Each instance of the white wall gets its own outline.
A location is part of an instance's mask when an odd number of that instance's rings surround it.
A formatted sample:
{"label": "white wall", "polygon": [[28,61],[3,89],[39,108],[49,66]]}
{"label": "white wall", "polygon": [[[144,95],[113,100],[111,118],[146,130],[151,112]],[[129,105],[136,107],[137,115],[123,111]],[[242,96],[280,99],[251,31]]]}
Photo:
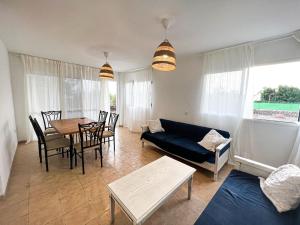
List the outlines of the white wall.
{"label": "white wall", "polygon": [[12,92],[11,85],[9,65],[8,54],[7,50],[5,46],[0,39],[0,104],[1,108],[0,113],[0,195],[3,195],[5,192],[10,173],[10,171],[17,145],[16,129],[14,113]]}
{"label": "white wall", "polygon": [[22,61],[20,56],[16,54],[12,53],[9,53],[9,58],[11,75],[11,79],[13,95],[14,108],[15,112],[15,116],[17,131],[17,135],[18,141],[25,141],[26,139],[26,125],[24,121],[24,120],[28,119],[26,116],[25,106],[26,102],[25,88],[25,84],[24,69]]}
{"label": "white wall", "polygon": [[244,154],[241,154],[242,157],[253,159],[260,162],[276,167],[287,163],[288,159],[293,147],[299,127],[299,124],[293,123],[280,122],[263,120],[251,120],[247,119],[242,122],[241,131],[242,135],[240,135],[239,140],[242,144]]}
{"label": "white wall", "polygon": [[173,72],[161,72],[153,70],[153,96],[152,105],[153,103],[152,114],[152,118],[167,118],[173,120],[198,124],[201,92],[200,86],[201,66],[201,57],[198,53],[197,55],[191,55],[187,57],[181,57],[177,59],[177,69]]}

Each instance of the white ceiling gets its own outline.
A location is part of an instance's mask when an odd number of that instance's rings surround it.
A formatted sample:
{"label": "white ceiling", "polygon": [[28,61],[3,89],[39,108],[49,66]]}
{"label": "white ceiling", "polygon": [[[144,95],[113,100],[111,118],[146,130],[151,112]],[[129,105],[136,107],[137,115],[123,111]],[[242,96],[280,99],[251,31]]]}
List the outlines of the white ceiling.
{"label": "white ceiling", "polygon": [[164,39],[164,32],[159,20],[164,17],[172,17],[175,21],[169,32],[169,39],[176,49],[177,55],[194,53],[287,33],[300,28],[300,0],[166,0],[55,0],[0,0],[0,37],[11,51],[23,53],[81,64],[93,66],[99,66],[104,63],[103,51],[110,51],[109,61],[115,70],[122,71],[150,65],[155,48]]}

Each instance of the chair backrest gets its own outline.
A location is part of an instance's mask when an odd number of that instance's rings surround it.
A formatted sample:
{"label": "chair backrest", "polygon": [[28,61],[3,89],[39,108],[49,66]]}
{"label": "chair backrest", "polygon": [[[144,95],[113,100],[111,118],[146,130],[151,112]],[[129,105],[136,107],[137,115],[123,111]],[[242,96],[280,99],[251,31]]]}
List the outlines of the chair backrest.
{"label": "chair backrest", "polygon": [[114,132],[115,132],[115,130],[117,122],[119,115],[119,114],[114,113],[110,113],[109,119],[108,130]]}
{"label": "chair backrest", "polygon": [[78,124],[79,132],[81,147],[83,149],[88,148],[99,145],[101,143],[104,129],[105,127],[105,123],[101,122],[90,122],[92,123],[82,124]]}
{"label": "chair backrest", "polygon": [[36,119],[35,117],[34,119],[34,124],[36,131],[36,132],[38,136],[40,141],[46,145],[45,137],[43,132],[37,120]]}
{"label": "chair backrest", "polygon": [[105,123],[106,121],[106,117],[107,119],[108,112],[100,110],[99,115],[98,122],[102,122]]}
{"label": "chair backrest", "polygon": [[30,115],[29,114],[29,119],[34,130],[38,140],[40,141],[39,133],[38,133],[35,122],[32,116]]}
{"label": "chair backrest", "polygon": [[[196,142],[197,142],[203,139],[204,137],[212,128],[201,126],[190,124],[174,121],[164,119],[160,119],[162,127],[163,127],[166,133],[174,134],[183,137],[187,138]],[[229,138],[230,136],[229,132],[217,129],[214,129],[225,138]]]}
{"label": "chair backrest", "polygon": [[60,120],[61,118],[62,111],[60,110],[58,111],[41,111],[41,114],[42,116],[45,129],[50,128],[52,127],[50,123],[50,121],[55,120]]}

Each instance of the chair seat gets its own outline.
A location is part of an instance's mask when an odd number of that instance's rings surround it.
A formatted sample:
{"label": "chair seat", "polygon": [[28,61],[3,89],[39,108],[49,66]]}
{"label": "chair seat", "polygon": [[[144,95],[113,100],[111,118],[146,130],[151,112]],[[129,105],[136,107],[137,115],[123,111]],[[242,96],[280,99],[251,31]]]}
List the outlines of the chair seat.
{"label": "chair seat", "polygon": [[114,134],[112,131],[103,131],[103,138],[112,137]]}
{"label": "chair seat", "polygon": [[47,128],[44,132],[44,134],[45,136],[57,133],[57,131],[53,128]]}
{"label": "chair seat", "polygon": [[48,141],[54,140],[60,138],[64,138],[64,136],[60,134],[50,134],[52,135],[45,136],[45,140]]}
{"label": "chair seat", "polygon": [[60,148],[69,147],[70,147],[70,140],[66,138],[59,138],[57,139],[51,140],[46,142],[47,146],[47,150],[51,150]]}

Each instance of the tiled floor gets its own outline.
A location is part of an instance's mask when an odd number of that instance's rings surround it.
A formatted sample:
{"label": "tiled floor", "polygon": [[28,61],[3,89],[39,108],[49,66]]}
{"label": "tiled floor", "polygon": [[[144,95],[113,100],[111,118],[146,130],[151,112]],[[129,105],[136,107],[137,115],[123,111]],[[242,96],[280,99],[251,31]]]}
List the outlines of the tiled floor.
{"label": "tiled floor", "polygon": [[[160,151],[148,145],[142,149],[138,134],[130,133],[126,128],[118,128],[117,133],[116,153],[114,156],[112,147],[104,149],[104,167],[100,168],[100,161],[95,161],[93,151],[86,153],[86,175],[81,175],[81,164],[71,171],[68,167],[68,160],[59,156],[51,157],[49,163],[49,172],[45,172],[45,165],[39,163],[36,143],[24,144],[19,145],[14,161],[6,196],[0,200],[0,225],[106,225],[110,223],[109,200],[106,184],[135,170],[163,155]],[[231,169],[229,165],[221,171],[219,182],[212,182],[212,173],[199,168],[194,177],[192,199],[187,201],[187,186],[183,187],[172,197],[155,213],[149,218],[145,224],[170,225],[192,225],[215,193]],[[117,207],[115,225],[130,224],[130,222],[121,210]]]}

